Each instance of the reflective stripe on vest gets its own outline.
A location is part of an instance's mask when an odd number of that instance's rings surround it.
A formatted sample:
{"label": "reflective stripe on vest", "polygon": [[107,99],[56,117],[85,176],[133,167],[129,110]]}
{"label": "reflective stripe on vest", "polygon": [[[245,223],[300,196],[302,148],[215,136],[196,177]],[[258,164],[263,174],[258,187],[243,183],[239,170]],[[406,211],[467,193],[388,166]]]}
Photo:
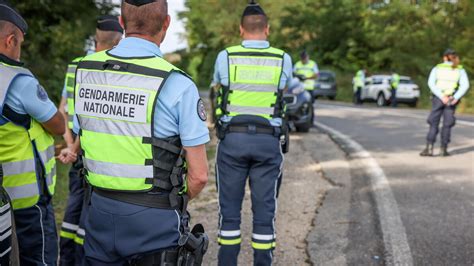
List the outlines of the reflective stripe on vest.
{"label": "reflective stripe on vest", "polygon": [[87,180],[92,186],[108,190],[137,192],[150,190],[153,186],[149,179],[154,178],[154,171],[153,162],[157,160],[152,153],[153,148],[151,144],[145,143],[145,138],[154,138],[153,121],[155,106],[161,87],[172,71],[180,71],[160,57],[137,59],[119,59],[109,55],[105,52],[100,52],[86,57],[80,62],[76,73],[75,110],[78,117],[82,133],[81,138],[81,146],[84,151],[84,165],[87,170]]}
{"label": "reflective stripe on vest", "polygon": [[75,113],[74,110],[74,91],[75,75],[77,67],[77,65],[83,57],[81,57],[74,59],[68,66],[68,67],[65,79],[65,84],[67,96],[67,104],[68,110],[67,108],[68,116],[68,126],[71,130],[73,127],[73,118]]}
{"label": "reflective stripe on vest", "polygon": [[[28,129],[10,122],[0,126],[0,160],[3,170],[3,186],[11,198],[13,208],[18,209],[27,208],[35,205],[39,198],[39,192],[40,185],[38,182],[37,173],[40,169],[36,169],[36,159],[40,161],[42,165],[41,169],[46,171],[38,174],[45,178],[48,189],[51,194],[54,194],[54,188],[56,177],[56,171],[54,153],[54,140],[43,128],[39,123],[32,119],[30,123],[30,128]],[[33,76],[28,70],[22,68],[0,64],[0,71],[2,78],[0,85],[0,95],[4,95],[1,99],[0,106],[3,106],[6,93],[10,86],[11,81],[18,75],[24,75]],[[35,158],[37,152],[39,159]]]}
{"label": "reflective stripe on vest", "polygon": [[244,115],[244,114],[261,116],[269,119],[280,116],[278,108],[279,104],[279,84],[283,69],[283,51],[275,48],[257,49],[246,48],[242,46],[235,46],[226,49],[228,54],[229,68],[229,83],[227,103],[223,108],[226,114],[230,116]]}
{"label": "reflective stripe on vest", "polygon": [[443,63],[437,65],[436,74],[436,87],[440,89],[443,95],[448,96],[452,96],[458,88],[459,82],[461,75],[460,71],[462,68],[462,66],[458,66],[457,68],[453,68],[452,65]]}

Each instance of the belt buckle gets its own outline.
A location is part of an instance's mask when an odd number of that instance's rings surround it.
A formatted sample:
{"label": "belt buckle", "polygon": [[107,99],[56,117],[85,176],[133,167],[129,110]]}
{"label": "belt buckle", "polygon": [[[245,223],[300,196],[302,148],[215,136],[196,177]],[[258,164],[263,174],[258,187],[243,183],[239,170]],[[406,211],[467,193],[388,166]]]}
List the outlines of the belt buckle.
{"label": "belt buckle", "polygon": [[254,125],[248,125],[248,133],[251,134],[256,134],[257,132],[257,127]]}

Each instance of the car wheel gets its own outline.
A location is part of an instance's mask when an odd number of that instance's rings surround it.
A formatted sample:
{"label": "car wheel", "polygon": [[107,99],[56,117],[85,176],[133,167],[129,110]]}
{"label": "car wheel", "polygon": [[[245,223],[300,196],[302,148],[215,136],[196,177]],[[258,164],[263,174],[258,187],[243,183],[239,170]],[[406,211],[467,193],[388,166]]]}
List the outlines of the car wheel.
{"label": "car wheel", "polygon": [[379,93],[379,94],[376,101],[377,106],[382,107],[386,105],[387,103],[386,99],[385,98],[383,93]]}
{"label": "car wheel", "polygon": [[310,106],[308,111],[311,115],[309,117],[308,121],[306,121],[306,123],[298,125],[295,125],[297,133],[298,132],[309,132],[309,131],[313,124],[314,118],[314,111],[312,106]]}
{"label": "car wheel", "polygon": [[335,96],[328,96],[329,100],[335,100]]}
{"label": "car wheel", "polygon": [[408,104],[411,108],[416,108],[417,106],[418,100],[416,100]]}

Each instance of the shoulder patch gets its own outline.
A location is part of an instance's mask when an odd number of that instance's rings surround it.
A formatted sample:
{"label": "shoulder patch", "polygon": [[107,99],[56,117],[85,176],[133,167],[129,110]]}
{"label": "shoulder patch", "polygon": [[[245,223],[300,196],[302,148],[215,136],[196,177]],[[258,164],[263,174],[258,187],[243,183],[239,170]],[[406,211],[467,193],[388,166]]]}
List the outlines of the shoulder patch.
{"label": "shoulder patch", "polygon": [[48,99],[48,95],[44,88],[39,84],[37,86],[37,96],[41,101],[46,102]]}
{"label": "shoulder patch", "polygon": [[197,113],[199,117],[202,121],[206,121],[207,119],[207,114],[205,109],[204,102],[203,103],[202,99],[199,99],[197,103]]}

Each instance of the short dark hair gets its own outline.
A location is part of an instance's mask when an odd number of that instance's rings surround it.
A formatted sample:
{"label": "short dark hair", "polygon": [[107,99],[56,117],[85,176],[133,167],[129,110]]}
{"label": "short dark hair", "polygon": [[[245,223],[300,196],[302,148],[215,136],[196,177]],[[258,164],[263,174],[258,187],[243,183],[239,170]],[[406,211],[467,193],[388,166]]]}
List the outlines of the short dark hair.
{"label": "short dark hair", "polygon": [[241,20],[241,25],[244,30],[250,33],[256,33],[264,31],[268,26],[268,20],[267,16],[263,15],[251,15],[247,16],[244,16]]}
{"label": "short dark hair", "polygon": [[105,31],[97,29],[96,28],[96,33],[95,37],[97,42],[107,47],[111,48],[117,45],[120,41],[122,37],[122,33],[115,31]]}
{"label": "short dark hair", "polygon": [[158,34],[161,30],[168,14],[168,5],[166,0],[156,0],[155,2],[148,4],[140,6],[135,6],[122,1],[121,9],[121,13],[124,25],[124,29],[126,34],[145,34],[151,36]]}
{"label": "short dark hair", "polygon": [[17,37],[18,37],[17,34],[22,31],[18,28],[12,23],[8,21],[0,20],[0,38],[4,38],[12,34],[13,34]]}

